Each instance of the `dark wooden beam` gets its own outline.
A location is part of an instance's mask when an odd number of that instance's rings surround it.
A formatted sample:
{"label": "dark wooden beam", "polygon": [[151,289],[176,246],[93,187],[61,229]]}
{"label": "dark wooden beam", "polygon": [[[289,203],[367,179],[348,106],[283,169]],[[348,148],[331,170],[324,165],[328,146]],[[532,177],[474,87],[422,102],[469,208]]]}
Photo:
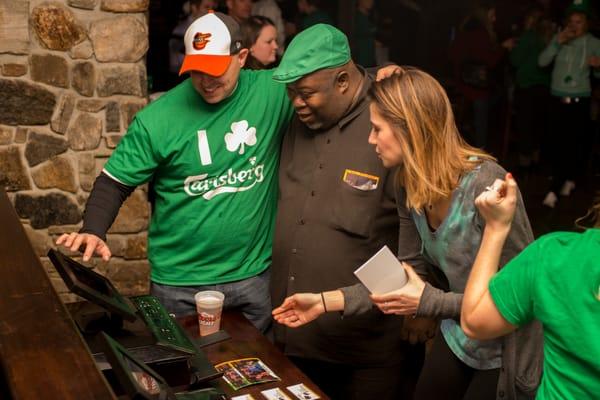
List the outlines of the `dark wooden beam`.
{"label": "dark wooden beam", "polygon": [[31,399],[92,400],[116,399],[110,387],[96,366],[92,356],[50,281],[23,228],[17,215],[4,190],[0,188],[0,370],[4,376],[0,378],[13,399],[26,400]]}

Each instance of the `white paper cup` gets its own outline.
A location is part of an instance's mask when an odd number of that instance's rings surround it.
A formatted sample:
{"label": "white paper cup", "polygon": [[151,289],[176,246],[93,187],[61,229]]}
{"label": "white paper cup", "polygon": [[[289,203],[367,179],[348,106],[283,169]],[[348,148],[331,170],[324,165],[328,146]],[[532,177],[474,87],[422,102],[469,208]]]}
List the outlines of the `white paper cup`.
{"label": "white paper cup", "polygon": [[220,327],[221,318],[224,299],[224,294],[217,291],[200,291],[194,296],[197,310],[200,336],[206,336],[219,331]]}

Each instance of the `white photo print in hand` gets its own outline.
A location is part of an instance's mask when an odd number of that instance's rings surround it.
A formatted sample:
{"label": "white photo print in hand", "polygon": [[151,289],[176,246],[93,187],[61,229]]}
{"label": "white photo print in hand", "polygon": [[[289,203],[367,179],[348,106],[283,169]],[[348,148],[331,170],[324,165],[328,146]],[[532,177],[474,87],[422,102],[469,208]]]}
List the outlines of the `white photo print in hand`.
{"label": "white photo print in hand", "polygon": [[385,246],[381,249],[354,272],[357,277],[372,294],[384,294],[401,288],[408,282],[407,274],[399,261],[387,246]]}

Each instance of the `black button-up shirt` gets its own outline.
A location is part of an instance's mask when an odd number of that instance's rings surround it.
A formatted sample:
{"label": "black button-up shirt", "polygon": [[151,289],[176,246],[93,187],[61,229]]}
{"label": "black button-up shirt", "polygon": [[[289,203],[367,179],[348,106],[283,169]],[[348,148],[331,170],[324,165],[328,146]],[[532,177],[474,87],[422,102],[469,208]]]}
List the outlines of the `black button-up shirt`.
{"label": "black button-up shirt", "polygon": [[[331,290],[358,283],[353,272],[385,244],[396,254],[398,243],[398,216],[395,201],[393,173],[385,168],[368,141],[370,126],[368,101],[366,95],[371,82],[366,74],[359,98],[344,117],[327,131],[311,131],[295,117],[283,142],[279,175],[280,195],[273,248],[273,259],[271,277],[271,295],[274,306],[278,306],[286,297],[298,292],[318,292]],[[375,308],[361,316],[343,318],[340,313],[329,313],[300,328],[290,329],[275,323],[275,342],[282,346],[287,355],[332,362],[366,366],[385,366],[399,363],[402,358],[400,332],[402,317],[386,316]],[[343,180],[348,171],[356,176],[371,176],[371,182]],[[374,186],[375,176],[379,182]]]}

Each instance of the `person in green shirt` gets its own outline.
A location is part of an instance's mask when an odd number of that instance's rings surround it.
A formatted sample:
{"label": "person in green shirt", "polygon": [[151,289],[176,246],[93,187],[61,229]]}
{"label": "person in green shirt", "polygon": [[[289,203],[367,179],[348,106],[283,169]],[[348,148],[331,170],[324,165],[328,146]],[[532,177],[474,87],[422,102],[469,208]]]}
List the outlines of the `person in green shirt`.
{"label": "person in green shirt", "polygon": [[277,176],[281,139],[294,112],[283,85],[272,80],[272,71],[243,70],[249,51],[243,47],[239,25],[228,15],[210,12],[192,23],[185,34],[186,54],[180,73],[189,72],[191,77],[139,112],[98,178],[87,203],[81,232],[62,235],[56,242],[75,251],[84,246],[84,262],[95,252],[107,261],[112,254],[105,241],[107,232],[124,200],[138,186],[151,181],[155,202],[148,233],[148,257],[151,267],[151,293],[160,300],[168,311],[179,316],[196,313],[194,294],[201,290],[218,290],[225,294],[224,308],[239,308],[256,327],[264,331],[270,325],[269,268],[278,191]]}
{"label": "person in green shirt", "polygon": [[523,23],[523,31],[509,55],[510,61],[515,70],[516,88],[514,96],[516,116],[516,131],[518,138],[519,166],[526,170],[539,160],[540,152],[539,145],[548,127],[548,116],[550,71],[548,67],[543,68],[538,65],[538,56],[545,47],[549,40],[553,26],[551,22],[545,18],[542,10],[538,7],[534,7],[527,12]]}
{"label": "person in green shirt", "polygon": [[583,233],[557,232],[546,235],[535,241],[496,274],[500,255],[514,216],[517,199],[517,184],[508,173],[505,181],[499,180],[477,198],[476,204],[480,213],[486,221],[482,242],[464,294],[461,316],[461,327],[468,336],[478,339],[489,339],[504,335],[535,318],[542,323],[544,330],[544,363],[542,380],[537,392],[537,399],[561,399],[574,400],[597,399],[600,392],[600,264],[600,197],[592,209],[595,214],[595,226]]}
{"label": "person in green shirt", "polygon": [[590,76],[593,71],[595,77],[600,78],[600,40],[588,32],[590,9],[587,1],[575,0],[567,10],[567,26],[556,34],[540,55],[538,61],[540,66],[544,67],[554,63],[551,80],[551,92],[550,127],[547,144],[553,179],[550,189],[543,201],[543,205],[554,208],[558,200],[558,195],[568,196],[575,187],[576,179],[585,168],[592,142],[590,114],[591,83]]}
{"label": "person in green shirt", "polygon": [[354,60],[360,65],[366,68],[376,66],[376,35],[377,27],[372,19],[372,11],[374,4],[374,0],[359,0],[356,4],[356,8],[354,16],[354,27],[352,49]]}

